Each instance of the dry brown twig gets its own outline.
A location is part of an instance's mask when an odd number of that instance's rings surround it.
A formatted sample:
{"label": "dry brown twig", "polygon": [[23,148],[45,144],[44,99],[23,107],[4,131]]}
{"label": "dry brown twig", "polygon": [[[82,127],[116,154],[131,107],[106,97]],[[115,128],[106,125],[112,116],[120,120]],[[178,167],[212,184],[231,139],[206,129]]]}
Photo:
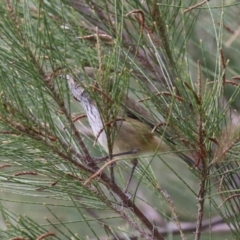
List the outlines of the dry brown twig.
{"label": "dry brown twig", "polygon": [[54,236],[57,234],[50,232],[48,232],[43,234],[39,236],[38,236],[36,240],[41,240],[46,238],[50,236]]}
{"label": "dry brown twig", "polygon": [[226,47],[230,47],[235,40],[238,39],[238,38],[240,34],[240,25],[234,32],[234,34],[226,41],[225,45]]}
{"label": "dry brown twig", "polygon": [[38,175],[38,173],[33,171],[22,171],[24,172],[20,172],[13,175],[16,176],[28,175]]}
{"label": "dry brown twig", "polygon": [[99,169],[99,170],[88,178],[84,183],[85,187],[87,185],[94,179],[99,175],[100,175],[105,168],[110,165],[122,159],[114,159],[112,160],[111,160],[107,162],[100,168]]}
{"label": "dry brown twig", "polygon": [[232,77],[232,79],[236,80],[240,80],[240,76],[236,76]]}
{"label": "dry brown twig", "polygon": [[105,43],[109,44],[113,44],[114,43],[113,39],[110,35],[106,34],[103,34],[99,33],[97,34],[93,34],[87,35],[80,37],[76,37],[79,39],[94,40],[96,40],[97,36]]}
{"label": "dry brown twig", "polygon": [[[155,36],[150,28],[146,26],[145,21],[145,16],[144,12],[140,9],[137,9],[132,11],[125,15],[128,16],[133,14],[134,18],[139,22],[140,26],[140,33],[142,33],[145,29],[147,33],[153,41],[159,48],[161,45],[159,41],[156,36]],[[138,14],[141,16],[140,18],[138,15]]]}
{"label": "dry brown twig", "polygon": [[227,201],[235,197],[240,197],[240,194],[235,194],[233,195],[232,195],[226,198],[218,207],[218,208],[222,208],[220,207]]}
{"label": "dry brown twig", "polygon": [[225,70],[226,72],[226,66],[224,54],[222,48],[220,48],[221,63],[222,65],[223,73],[222,77],[223,87],[225,85],[226,79],[226,75]]}
{"label": "dry brown twig", "polygon": [[[175,95],[169,92],[160,92],[156,93],[156,96],[160,96],[163,95],[173,97],[180,101],[181,103],[183,101],[182,97],[181,97],[177,95]],[[138,100],[138,102],[143,102],[147,100],[151,100],[151,97],[148,97]]]}
{"label": "dry brown twig", "polygon": [[185,10],[184,9],[184,14],[202,5],[211,0],[205,0],[201,2],[188,8]]}
{"label": "dry brown twig", "polygon": [[2,164],[1,166],[0,164],[0,169],[7,167],[12,167],[12,165],[10,164]]}
{"label": "dry brown twig", "polygon": [[[116,123],[118,121],[126,121],[126,119],[124,118],[119,118],[112,120],[104,124],[106,128],[106,126],[111,126],[111,125]],[[98,139],[99,138],[101,133],[104,131],[104,126],[98,133],[94,141],[93,145],[94,147],[97,143]]]}

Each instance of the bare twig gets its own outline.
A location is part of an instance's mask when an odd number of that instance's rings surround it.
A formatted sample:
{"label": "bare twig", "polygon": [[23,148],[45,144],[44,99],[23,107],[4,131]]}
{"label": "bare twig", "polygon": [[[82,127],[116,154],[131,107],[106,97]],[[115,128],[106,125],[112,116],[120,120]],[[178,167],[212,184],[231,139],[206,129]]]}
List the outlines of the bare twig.
{"label": "bare twig", "polygon": [[233,42],[237,39],[240,33],[240,25],[234,32],[234,34],[227,40],[225,44],[227,46],[225,47],[230,47]]}
{"label": "bare twig", "polygon": [[223,86],[225,85],[226,79],[226,75],[225,71],[226,69],[226,65],[224,55],[222,48],[220,48],[220,53],[222,66],[223,72],[222,78]]}
{"label": "bare twig", "polygon": [[121,160],[119,159],[115,159],[111,160],[107,162],[100,168],[99,169],[99,170],[90,177],[84,182],[84,185],[88,185],[92,180],[102,173],[103,170],[108,166],[116,162],[117,161]]}
{"label": "bare twig", "polygon": [[14,174],[14,176],[18,176],[27,175],[38,175],[38,173],[33,171],[23,171],[25,172],[21,172]]}
{"label": "bare twig", "polygon": [[208,1],[211,1],[209,0],[205,0],[201,2],[188,8],[185,10],[184,9],[184,14],[200,6],[204,4]]}
{"label": "bare twig", "polygon": [[192,92],[195,98],[198,105],[200,105],[200,102],[197,94],[187,82],[183,82],[186,87]]}
{"label": "bare twig", "polygon": [[[223,24],[224,25],[222,25],[225,30],[232,34],[234,34],[234,30],[233,30],[229,27]],[[219,25],[221,25],[219,21],[218,24]]]}
{"label": "bare twig", "polygon": [[47,233],[45,233],[39,236],[38,236],[36,240],[41,240],[46,238],[50,236],[54,236],[57,234],[49,232]]}
{"label": "bare twig", "polygon": [[7,167],[12,167],[12,165],[10,164],[2,164],[1,166],[0,164],[0,169]]}
{"label": "bare twig", "polygon": [[239,83],[234,82],[230,80],[225,80],[225,84],[229,84],[235,86],[239,86]]}
{"label": "bare twig", "polygon": [[114,120],[112,120],[104,124],[105,127],[101,128],[96,137],[94,141],[93,147],[94,146],[95,146],[101,134],[104,130],[104,129],[106,126],[110,126],[118,121],[126,121],[126,119],[124,118],[118,118]]}
{"label": "bare twig", "polygon": [[[98,33],[99,38],[105,43],[109,44],[113,44],[114,43],[113,39],[110,35]],[[79,39],[85,39],[92,40],[96,41],[97,34],[89,34],[91,35],[87,35],[80,37],[77,38]]]}
{"label": "bare twig", "polygon": [[166,123],[161,122],[157,124],[152,128],[151,133],[154,133],[157,128],[163,126],[167,126],[167,123]]}
{"label": "bare twig", "polygon": [[232,79],[236,80],[240,80],[240,76],[236,76],[232,77]]}
{"label": "bare twig", "polygon": [[[156,96],[164,95],[167,96],[173,97],[180,101],[181,103],[183,100],[180,96],[176,95],[171,94],[173,93],[167,92],[159,92],[155,94],[157,95]],[[146,97],[146,98],[138,100],[138,102],[143,102],[147,100],[151,100],[151,97]]]}
{"label": "bare twig", "polygon": [[[126,16],[132,15],[133,14],[136,19],[136,21],[137,19],[140,25],[140,31],[141,33],[146,26],[145,25],[145,17],[144,12],[140,9],[136,9],[126,14]],[[140,18],[136,15],[139,14],[141,17]]]}
{"label": "bare twig", "polygon": [[227,201],[233,198],[238,197],[240,196],[240,194],[236,194],[232,195],[226,198],[218,207],[218,208],[222,208],[220,207]]}
{"label": "bare twig", "polygon": [[[162,46],[161,45],[159,41],[155,35],[153,33],[150,28],[146,26],[145,21],[145,16],[144,12],[140,9],[137,9],[132,11],[125,15],[127,16],[133,14],[133,15],[138,22],[139,22],[140,26],[140,33],[142,33],[144,29],[145,31],[146,29],[146,31],[149,36],[158,47]],[[138,14],[141,16],[140,18],[138,15]]]}

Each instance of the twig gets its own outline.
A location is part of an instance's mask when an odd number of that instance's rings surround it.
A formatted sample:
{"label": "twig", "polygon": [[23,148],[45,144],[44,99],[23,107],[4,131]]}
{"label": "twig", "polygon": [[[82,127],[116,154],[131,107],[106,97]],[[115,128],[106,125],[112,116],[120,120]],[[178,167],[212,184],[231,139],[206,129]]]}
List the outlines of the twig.
{"label": "twig", "polygon": [[97,91],[98,92],[106,99],[112,104],[114,104],[114,101],[110,98],[108,94],[106,94],[103,90],[98,88],[98,87],[94,85],[90,85],[90,87],[92,87],[94,91]]}
{"label": "twig", "polygon": [[[110,125],[118,121],[126,121],[126,119],[124,118],[116,118],[118,119],[112,120],[104,124],[106,126],[112,126]],[[93,145],[94,146],[95,146],[102,132],[103,132],[105,127],[102,127],[95,138]]]}
{"label": "twig", "polygon": [[[138,21],[140,24],[140,31],[141,33],[146,26],[145,25],[145,17],[144,12],[140,9],[136,9],[126,14],[126,16],[130,16],[128,15],[134,14],[134,16]],[[140,18],[136,15],[137,13],[140,14],[141,18]]]}
{"label": "twig", "polygon": [[156,96],[163,95],[173,97],[180,101],[181,103],[183,101],[182,97],[181,97],[177,95],[175,95],[169,92],[160,92],[155,94],[158,95]]}
{"label": "twig", "polygon": [[184,85],[193,93],[195,98],[198,105],[200,105],[200,102],[197,94],[187,82],[183,82]]}
{"label": "twig", "polygon": [[224,55],[222,48],[220,48],[221,63],[222,63],[223,74],[222,78],[223,86],[225,85],[226,79],[226,75],[225,71],[226,69],[226,65]]}
{"label": "twig", "polygon": [[217,190],[219,192],[223,191],[222,190],[223,181],[225,176],[225,173],[223,173],[219,183],[219,186]]}
{"label": "twig", "polygon": [[200,6],[204,4],[208,1],[211,1],[209,0],[205,0],[201,2],[188,8],[185,10],[184,9],[184,14]]}
{"label": "twig", "polygon": [[210,137],[207,138],[214,143],[219,146],[219,143],[216,138]]}
{"label": "twig", "polygon": [[234,32],[234,34],[228,39],[226,43],[225,42],[226,47],[230,47],[233,42],[237,39],[240,33],[240,25]]}
{"label": "twig", "polygon": [[232,79],[236,80],[240,80],[240,76],[236,76],[232,77]]}
{"label": "twig", "polygon": [[36,240],[41,240],[50,236],[54,236],[57,234],[49,232],[47,233],[45,233],[39,236],[38,236]]}
{"label": "twig", "polygon": [[152,128],[151,133],[154,133],[157,128],[163,126],[167,126],[167,123],[166,123],[161,122],[157,124]]}
{"label": "twig", "polygon": [[239,84],[235,82],[229,80],[225,80],[225,84],[231,84],[229,85],[239,86]]}
{"label": "twig", "polygon": [[[87,115],[85,114],[81,114],[81,115],[73,117],[72,120],[74,122],[75,122],[82,119],[83,118],[87,117]],[[62,129],[65,130],[66,130],[66,126]]]}
{"label": "twig", "polygon": [[84,183],[85,186],[89,184],[92,180],[102,173],[102,172],[107,166],[112,164],[119,160],[122,160],[120,159],[115,159],[111,160],[107,162],[100,168],[99,169],[99,170],[86,180]]}
{"label": "twig", "polygon": [[[164,95],[167,96],[173,97],[180,101],[181,103],[183,100],[180,96],[176,95],[171,94],[173,93],[167,92],[159,92],[155,94],[157,95],[156,96]],[[146,98],[138,100],[138,102],[143,102],[147,100],[151,100],[151,97],[146,97]]]}
{"label": "twig", "polygon": [[[120,159],[115,159],[111,160],[106,163],[100,168],[99,168],[97,172],[93,174],[90,178],[85,181],[84,185],[87,185],[90,181],[98,176],[107,166],[112,164],[119,160],[122,160]],[[124,152],[113,154],[112,157],[117,157],[130,154],[135,154],[139,152],[139,149],[132,149],[132,150]],[[108,158],[108,155],[107,157],[103,157],[104,160]]]}
{"label": "twig", "polygon": [[[229,33],[234,34],[234,30],[233,30],[229,27],[223,24],[224,25],[222,25],[224,29],[228,31]],[[220,22],[218,22],[218,25],[221,26]]]}
{"label": "twig", "polygon": [[0,169],[7,167],[12,167],[12,165],[10,164],[2,164],[1,166],[0,164]]}
{"label": "twig", "polygon": [[240,196],[240,194],[235,194],[233,195],[232,195],[226,198],[218,207],[219,208],[227,201],[231,199],[231,198],[238,197]]}
{"label": "twig", "polygon": [[110,35],[106,34],[103,34],[100,33],[96,34],[87,35],[80,37],[76,37],[79,39],[83,39],[96,40],[97,36],[102,40],[103,40],[104,43],[108,43],[109,45],[109,43],[113,44],[113,42],[114,42],[112,37]]}
{"label": "twig", "polygon": [[13,175],[16,176],[28,175],[38,175],[38,173],[37,172],[29,171],[22,171],[24,172],[20,172]]}
{"label": "twig", "polygon": [[[149,36],[158,47],[162,46],[161,45],[159,41],[155,35],[153,33],[150,28],[146,26],[145,21],[145,17],[144,13],[141,9],[137,9],[132,11],[125,15],[127,16],[133,14],[133,15],[138,22],[139,22],[140,26],[140,31],[142,34],[143,30],[147,30],[146,31]],[[141,17],[137,17],[139,16],[136,14],[140,14]]]}

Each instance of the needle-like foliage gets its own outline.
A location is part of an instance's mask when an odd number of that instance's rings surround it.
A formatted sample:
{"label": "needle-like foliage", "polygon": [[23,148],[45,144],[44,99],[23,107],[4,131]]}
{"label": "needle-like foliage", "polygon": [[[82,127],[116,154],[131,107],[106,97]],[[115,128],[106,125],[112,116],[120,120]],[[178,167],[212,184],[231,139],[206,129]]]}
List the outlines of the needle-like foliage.
{"label": "needle-like foliage", "polygon": [[[135,239],[139,236],[143,239],[219,239],[219,227],[236,239],[240,234],[239,213],[240,209],[239,192],[240,181],[239,168],[240,145],[239,104],[239,31],[238,19],[240,8],[238,1],[156,0],[129,1],[61,0],[1,0],[0,5],[0,68],[0,185],[1,239]],[[117,122],[125,121],[125,117],[131,117],[147,125],[152,132],[166,143],[171,151],[163,153],[154,152],[140,158],[127,194],[123,191],[131,169],[131,154],[114,160],[113,146],[119,129],[114,128]],[[98,144],[98,136],[94,137],[80,102],[75,100],[65,78],[67,74],[71,75],[80,86],[84,86],[99,110],[107,138],[108,153]],[[116,165],[107,163],[97,164],[97,158],[105,156],[116,161]],[[114,171],[115,183],[111,178]]]}

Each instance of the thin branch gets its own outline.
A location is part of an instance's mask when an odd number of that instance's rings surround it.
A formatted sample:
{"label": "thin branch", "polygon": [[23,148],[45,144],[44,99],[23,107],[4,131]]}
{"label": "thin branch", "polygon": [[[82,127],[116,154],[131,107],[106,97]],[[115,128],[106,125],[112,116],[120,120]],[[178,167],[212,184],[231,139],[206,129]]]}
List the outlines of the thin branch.
{"label": "thin branch", "polygon": [[240,197],[240,194],[236,194],[232,195],[226,198],[218,207],[218,208],[222,208],[220,207],[227,201],[231,199],[236,197]]}
{"label": "thin branch", "polygon": [[99,138],[102,132],[104,131],[105,127],[111,127],[112,125],[113,123],[113,125],[118,121],[126,121],[126,119],[124,118],[116,118],[118,119],[111,120],[104,124],[104,127],[100,129],[100,130],[96,136],[94,142],[93,146],[94,146],[96,145]]}
{"label": "thin branch", "polygon": [[18,176],[27,175],[38,175],[38,173],[33,171],[25,171],[23,172],[19,172],[14,174],[14,176]]}
{"label": "thin branch", "polygon": [[189,84],[190,83],[184,82],[182,83],[193,93],[194,97],[195,98],[198,105],[200,105],[200,99],[199,99],[197,94],[192,88]]}
{"label": "thin branch", "polygon": [[234,82],[230,80],[225,80],[225,84],[229,84],[235,86],[239,86],[239,83]]}
{"label": "thin branch", "polygon": [[111,160],[107,162],[96,172],[84,182],[85,187],[87,185],[94,179],[103,172],[106,167],[122,159],[114,159],[112,160]]}
{"label": "thin branch", "polygon": [[238,38],[240,34],[240,25],[234,32],[234,34],[227,40],[225,44],[227,46],[225,47],[230,47],[235,40],[238,39]]}
{"label": "thin branch", "polygon": [[[160,92],[156,93],[156,96],[161,96],[161,95],[173,97],[181,102],[183,101],[182,97],[181,97],[177,95],[173,95],[172,93],[168,92]],[[138,100],[138,102],[143,102],[147,100],[151,100],[151,97],[146,97],[146,98]]]}
{"label": "thin branch", "polygon": [[221,60],[223,72],[222,78],[223,86],[225,85],[226,81],[226,75],[225,71],[226,69],[226,65],[224,55],[222,48],[221,47],[220,52]]}
{"label": "thin branch", "polygon": [[0,164],[0,169],[7,167],[12,167],[12,164],[2,164],[1,166]]}
{"label": "thin branch", "polygon": [[[133,14],[133,15],[138,22],[139,22],[140,26],[140,33],[142,33],[144,29],[145,31],[146,29],[146,31],[149,36],[158,47],[161,47],[161,45],[158,39],[152,32],[150,28],[146,26],[145,21],[145,16],[144,12],[141,9],[137,9],[132,11],[125,15],[127,16]],[[141,17],[138,16],[139,13]]]}
{"label": "thin branch", "polygon": [[205,0],[201,2],[188,8],[185,10],[184,9],[184,14],[202,5],[211,0]]}
{"label": "thin branch", "polygon": [[232,77],[232,79],[236,80],[240,80],[240,76],[236,76]]}
{"label": "thin branch", "polygon": [[37,237],[36,240],[41,240],[46,238],[50,236],[56,236],[56,234],[51,232],[46,232],[48,233],[45,233]]}

